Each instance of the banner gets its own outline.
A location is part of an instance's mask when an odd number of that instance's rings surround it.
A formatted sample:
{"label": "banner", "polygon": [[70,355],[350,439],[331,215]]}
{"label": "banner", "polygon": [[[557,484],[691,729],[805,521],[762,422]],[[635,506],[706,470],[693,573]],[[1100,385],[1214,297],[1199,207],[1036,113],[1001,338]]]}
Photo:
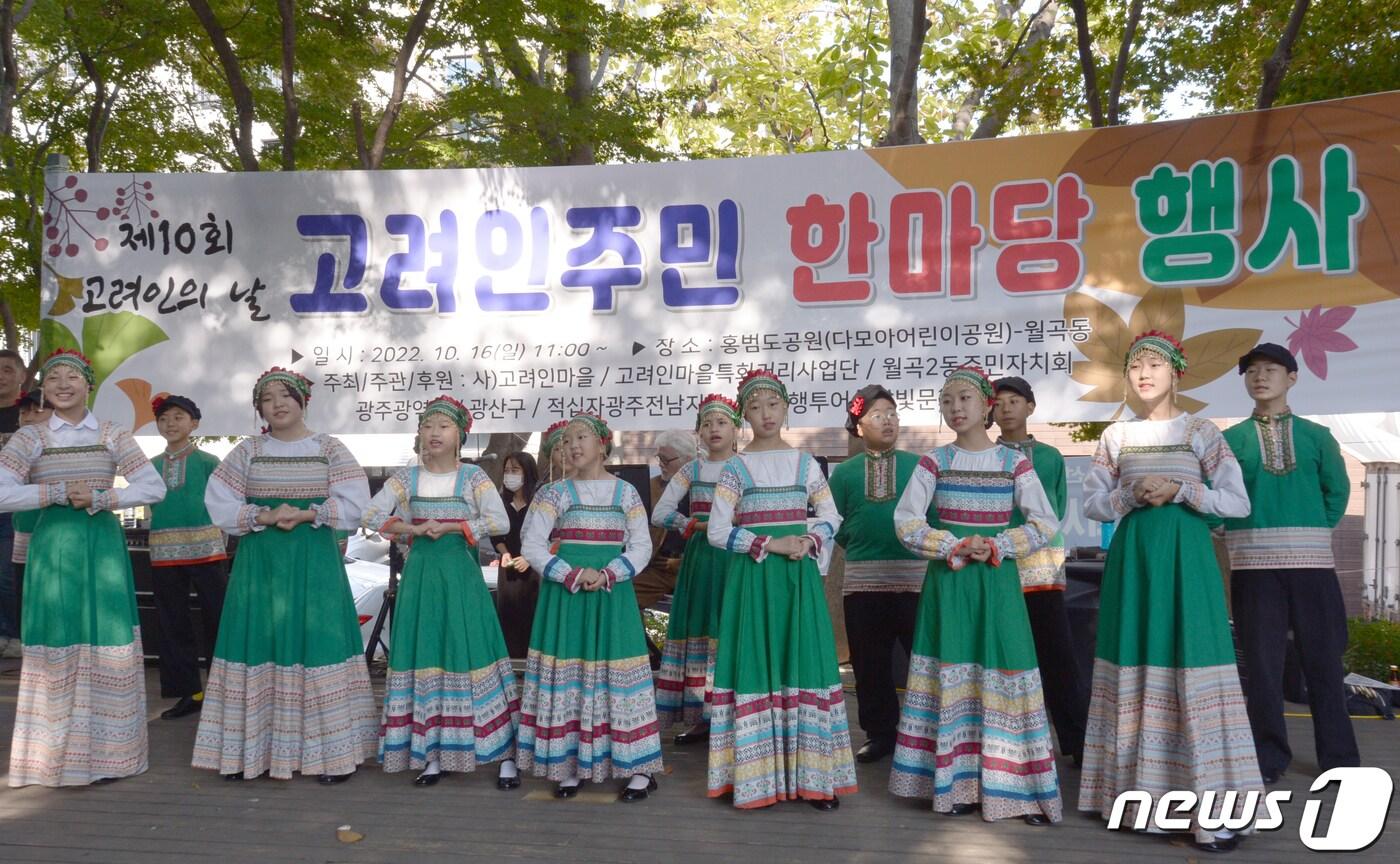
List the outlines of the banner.
{"label": "banner", "polygon": [[98,415],[151,432],[150,396],[178,392],[200,402],[205,434],[245,434],[256,427],[249,390],[259,371],[274,365],[293,368],[316,382],[308,422],[321,432],[409,432],[421,403],[447,392],[472,406],[478,431],[534,431],[582,409],[599,412],[621,430],[690,427],[698,399],[710,391],[731,394],[748,367],[769,366],[790,384],[794,426],[839,426],[850,393],[878,381],[899,395],[905,424],[937,423],[937,390],[947,371],[965,362],[1028,379],[1037,390],[1037,420],[1107,420],[1126,412],[1122,357],[1133,334],[1153,327],[1182,337],[1191,367],[1179,386],[1184,407],[1213,416],[1244,416],[1251,405],[1235,372],[1236,358],[1261,340],[1287,344],[1300,360],[1295,407],[1313,413],[1400,409],[1384,350],[1400,327],[1400,91],[1244,114],[1028,137],[846,152],[681,163],[522,169],[193,174],[50,174],[46,199],[42,336],[45,347],[78,346],[96,365]]}

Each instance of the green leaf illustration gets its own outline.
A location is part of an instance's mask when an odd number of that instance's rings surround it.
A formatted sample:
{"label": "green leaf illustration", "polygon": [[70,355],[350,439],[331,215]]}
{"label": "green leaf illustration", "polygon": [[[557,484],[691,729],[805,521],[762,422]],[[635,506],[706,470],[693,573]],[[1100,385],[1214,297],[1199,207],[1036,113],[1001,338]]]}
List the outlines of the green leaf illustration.
{"label": "green leaf illustration", "polygon": [[95,382],[89,402],[90,405],[106,378],[130,357],[169,338],[159,326],[144,317],[128,311],[101,314],[87,318],[83,322],[83,350],[91,362],[95,375]]}
{"label": "green leaf illustration", "polygon": [[81,351],[80,344],[69,328],[59,321],[51,318],[43,318],[40,323],[40,337],[39,356],[46,357],[55,350],[62,348],[69,348]]}

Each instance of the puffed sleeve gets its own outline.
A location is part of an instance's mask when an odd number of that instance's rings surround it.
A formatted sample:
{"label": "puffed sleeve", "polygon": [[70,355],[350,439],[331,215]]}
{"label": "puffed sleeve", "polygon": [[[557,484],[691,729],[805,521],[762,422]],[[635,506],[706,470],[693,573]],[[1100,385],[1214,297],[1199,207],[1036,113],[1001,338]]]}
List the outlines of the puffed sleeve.
{"label": "puffed sleeve", "polygon": [[619,480],[623,487],[621,503],[626,515],[626,530],[623,552],[603,569],[609,587],[619,581],[630,580],[651,561],[652,545],[645,507],[637,490],[629,483]]}
{"label": "puffed sleeve", "polygon": [[731,552],[747,554],[757,561],[763,561],[766,557],[766,547],[769,537],[734,525],[735,511],[745,489],[744,477],[746,473],[739,457],[733,457],[726,464],[717,483],[706,529],[708,540],[711,546]]}
{"label": "puffed sleeve", "polygon": [[310,508],[317,513],[312,525],[317,527],[326,526],[340,530],[353,530],[359,526],[361,516],[370,501],[368,480],[364,471],[347,448],[336,438],[327,435],[326,449],[329,462],[329,496],[325,501]]}
{"label": "puffed sleeve", "polygon": [[66,484],[61,481],[53,481],[43,484],[32,484],[28,482],[31,468],[38,460],[43,448],[42,439],[36,428],[29,426],[20,429],[12,435],[0,455],[0,512],[15,512],[38,509],[55,504],[66,502]]}
{"label": "puffed sleeve", "polygon": [[107,446],[115,460],[118,473],[126,479],[128,485],[123,489],[94,490],[92,506],[86,509],[91,514],[106,510],[121,509],[157,503],[164,499],[167,489],[162,478],[126,429],[110,427]]}
{"label": "puffed sleeve", "polygon": [[373,497],[361,516],[360,525],[368,531],[384,534],[394,522],[411,523],[412,517],[408,492],[409,475],[413,468],[402,468],[386,480],[378,492]]}
{"label": "puffed sleeve", "polygon": [[1251,508],[1240,465],[1218,428],[1213,423],[1202,422],[1194,424],[1190,437],[1190,444],[1209,483],[1193,479],[1184,479],[1173,503],[1184,504],[1205,515],[1227,518],[1242,518],[1248,516]]}
{"label": "puffed sleeve", "polygon": [[690,473],[697,467],[694,461],[684,466],[674,474],[659,500],[654,505],[650,523],[659,528],[681,532],[685,530],[689,521],[689,517],[682,515],[678,509],[680,503],[690,489],[691,481]]}
{"label": "puffed sleeve", "polygon": [[1120,484],[1120,474],[1117,458],[1121,443],[1122,427],[1118,422],[1107,428],[1101,437],[1095,452],[1090,469],[1083,482],[1083,509],[1086,517],[1102,522],[1113,522],[1141,506],[1134,497],[1130,488]]}
{"label": "puffed sleeve", "polygon": [[556,523],[566,509],[567,494],[563,482],[557,482],[538,488],[523,522],[521,536],[521,555],[533,564],[544,562],[543,566],[536,565],[543,578],[554,582],[565,583],[575,569],[564,559],[550,552],[550,542]]}
{"label": "puffed sleeve", "polygon": [[505,509],[502,497],[485,471],[475,466],[463,466],[463,470],[467,471],[466,484],[468,488],[464,490],[464,498],[471,503],[475,515],[467,520],[465,526],[469,532],[468,541],[475,544],[494,536],[509,532],[509,519]]}
{"label": "puffed sleeve", "polygon": [[244,439],[221,462],[208,481],[205,493],[205,505],[213,523],[230,536],[240,536],[253,532],[264,530],[266,526],[259,525],[254,521],[259,513],[270,508],[248,503],[246,499],[246,486],[254,443],[249,439]]}
{"label": "puffed sleeve", "polygon": [[1058,529],[1059,522],[1052,505],[1030,460],[1018,454],[1013,470],[1014,485],[1013,494],[1013,506],[1017,507],[1025,518],[1025,525],[1000,531],[993,540],[1000,557],[1013,559],[1022,558],[1045,546]]}
{"label": "puffed sleeve", "polygon": [[806,482],[809,503],[815,513],[815,518],[809,521],[806,537],[812,541],[813,547],[809,554],[818,561],[822,570],[830,559],[831,551],[835,536],[843,518],[837,508],[833,497],[831,488],[816,459],[809,459]]}
{"label": "puffed sleeve", "polygon": [[925,454],[920,459],[895,509],[894,520],[896,534],[903,545],[912,552],[927,560],[947,560],[959,539],[952,532],[931,526],[926,515],[934,499],[938,478],[937,463],[931,454]]}

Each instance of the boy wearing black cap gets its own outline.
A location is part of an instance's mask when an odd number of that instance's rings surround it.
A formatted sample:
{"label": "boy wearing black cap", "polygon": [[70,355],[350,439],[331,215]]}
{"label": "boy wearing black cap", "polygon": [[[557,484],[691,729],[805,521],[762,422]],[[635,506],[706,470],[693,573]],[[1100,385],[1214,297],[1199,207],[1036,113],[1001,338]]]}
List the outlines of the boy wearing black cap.
{"label": "boy wearing black cap", "polygon": [[[1045,548],[1016,561],[1040,667],[1045,700],[1062,752],[1081,764],[1089,695],[1079,676],[1064,599],[1066,585],[1064,536],[1058,531]],[[1038,441],[1027,432],[1027,421],[1035,409],[1035,397],[1030,384],[1020,377],[1007,377],[994,382],[997,401],[993,414],[1001,434],[997,442],[1028,456],[1058,519],[1063,520],[1066,512],[1067,488],[1064,458],[1056,448]],[[1025,523],[1019,511],[1013,513],[1011,527]]]}
{"label": "boy wearing black cap", "polygon": [[212,522],[204,503],[207,481],[220,464],[217,458],[197,448],[191,437],[202,417],[198,406],[186,396],[170,395],[152,401],[158,430],[167,443],[165,452],[151,461],[168,488],[165,499],[151,508],[150,552],[155,603],[160,625],[159,658],[162,698],[179,698],[161,717],[171,720],[197,712],[202,707],[203,691],[199,669],[199,645],[191,619],[189,599],[192,584],[199,597],[203,622],[205,657],[212,657],[227,584],[225,537]]}
{"label": "boy wearing black cap", "polygon": [[834,539],[845,550],[844,613],[859,710],[859,723],[868,738],[855,755],[862,764],[878,761],[894,751],[900,708],[891,662],[895,643],[907,657],[912,647],[919,599],[927,564],[903,547],[895,531],[894,510],[921,457],[896,448],[899,426],[896,398],[885,388],[876,384],[860,389],[848,406],[846,427],[850,435],[863,441],[866,451],[842,462],[833,470],[829,481],[835,504],[843,520]]}
{"label": "boy wearing black cap", "polygon": [[1345,513],[1350,489],[1340,448],[1327,428],[1290,413],[1286,394],[1297,381],[1298,362],[1284,346],[1264,342],[1240,358],[1238,369],[1255,404],[1253,416],[1223,432],[1241,467],[1252,507],[1248,517],[1224,520],[1232,571],[1231,600],[1246,672],[1245,696],[1261,772],[1266,783],[1276,783],[1292,760],[1283,713],[1282,677],[1287,634],[1291,628],[1306,683],[1314,727],[1316,754],[1319,770],[1359,765],[1359,752],[1346,707],[1341,658],[1347,642],[1346,615],[1332,553],[1331,532]]}

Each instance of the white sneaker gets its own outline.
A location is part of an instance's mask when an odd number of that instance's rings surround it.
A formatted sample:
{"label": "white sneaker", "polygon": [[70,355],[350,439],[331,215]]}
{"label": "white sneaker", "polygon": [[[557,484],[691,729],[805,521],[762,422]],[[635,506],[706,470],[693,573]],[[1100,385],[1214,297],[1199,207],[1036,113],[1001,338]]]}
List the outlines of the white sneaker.
{"label": "white sneaker", "polygon": [[12,638],[7,638],[3,648],[0,648],[0,658],[9,659],[20,659],[24,656],[22,652],[23,646],[21,640]]}

